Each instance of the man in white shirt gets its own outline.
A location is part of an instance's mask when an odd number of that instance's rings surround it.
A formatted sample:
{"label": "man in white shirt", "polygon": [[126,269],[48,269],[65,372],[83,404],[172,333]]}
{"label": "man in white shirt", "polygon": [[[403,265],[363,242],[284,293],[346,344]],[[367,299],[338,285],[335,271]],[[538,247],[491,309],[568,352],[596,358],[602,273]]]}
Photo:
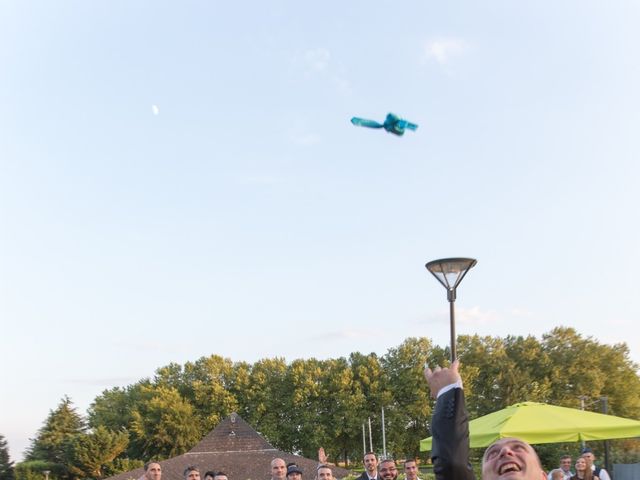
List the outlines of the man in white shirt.
{"label": "man in white shirt", "polygon": [[[572,459],[570,455],[563,455],[560,459],[559,465],[559,469],[563,472],[563,480],[569,480],[573,474],[571,471]],[[552,470],[548,475],[548,480],[552,480]]]}
{"label": "man in white shirt", "polygon": [[582,457],[585,458],[590,465],[593,472],[595,476],[598,476],[600,480],[611,480],[611,479],[607,471],[603,468],[597,467],[595,464],[595,456],[591,448],[587,447],[582,450]]}
{"label": "man in white shirt", "polygon": [[406,480],[420,480],[418,476],[417,477],[418,471],[417,464],[415,459],[407,459],[404,463],[404,468],[405,476]]}

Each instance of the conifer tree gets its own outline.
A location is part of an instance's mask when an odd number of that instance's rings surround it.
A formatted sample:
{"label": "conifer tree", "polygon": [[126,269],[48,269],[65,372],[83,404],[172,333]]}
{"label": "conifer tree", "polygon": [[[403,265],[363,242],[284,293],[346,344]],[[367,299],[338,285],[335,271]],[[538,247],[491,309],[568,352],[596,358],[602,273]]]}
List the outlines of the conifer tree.
{"label": "conifer tree", "polygon": [[10,461],[9,450],[7,442],[4,437],[4,436],[0,434],[0,480],[14,480],[14,470],[13,468],[14,462]]}

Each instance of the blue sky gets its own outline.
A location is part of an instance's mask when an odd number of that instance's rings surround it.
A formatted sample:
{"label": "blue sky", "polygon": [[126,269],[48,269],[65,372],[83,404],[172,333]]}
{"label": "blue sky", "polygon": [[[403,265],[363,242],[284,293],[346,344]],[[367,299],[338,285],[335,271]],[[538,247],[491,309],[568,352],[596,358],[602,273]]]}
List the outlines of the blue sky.
{"label": "blue sky", "polygon": [[[442,346],[448,342],[448,307],[444,289],[423,269],[426,261],[447,256],[470,256],[479,260],[458,291],[458,333],[490,335],[539,335],[563,324],[607,343],[628,342],[633,360],[640,360],[636,274],[640,266],[638,167],[640,106],[640,7],[633,1],[512,2],[508,1],[303,2],[33,1],[6,0],[0,4],[0,300],[3,393],[0,402],[0,432],[8,438],[12,457],[18,460],[46,416],[67,393],[83,412],[102,390],[152,375],[157,367],[214,353],[249,362],[265,357],[335,357],[355,351],[384,353],[408,336],[429,336]],[[382,120],[390,110],[421,125],[400,139],[384,132],[355,128],[348,121],[354,115]]]}

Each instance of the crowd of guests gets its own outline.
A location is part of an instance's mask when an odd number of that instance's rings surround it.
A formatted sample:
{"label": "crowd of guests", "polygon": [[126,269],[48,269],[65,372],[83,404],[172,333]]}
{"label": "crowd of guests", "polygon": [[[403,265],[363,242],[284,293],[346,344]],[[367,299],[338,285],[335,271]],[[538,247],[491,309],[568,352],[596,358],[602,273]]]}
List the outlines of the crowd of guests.
{"label": "crowd of guests", "polygon": [[611,480],[608,472],[604,469],[595,465],[595,456],[591,448],[586,447],[582,451],[582,455],[577,459],[574,467],[576,472],[574,474],[572,470],[572,459],[570,455],[563,455],[560,459],[559,468],[551,470],[548,475],[548,480]]}
{"label": "crowd of guests", "polygon": [[[550,471],[546,480],[612,480],[606,470],[594,465],[595,456],[590,448],[584,448],[581,455],[574,464],[575,474],[572,470],[572,458],[568,455],[564,455],[560,458],[559,467]],[[485,454],[483,464],[495,457],[504,459],[502,463],[498,463],[497,478],[532,479],[540,477],[521,476],[516,475],[524,470],[518,465],[518,458],[521,452],[526,452],[525,445],[517,443],[506,443],[497,449],[488,449],[489,455]],[[398,470],[395,460],[390,459],[379,460],[375,453],[367,452],[363,459],[365,470],[356,480],[397,480]],[[304,472],[296,463],[286,464],[282,458],[274,458],[271,463],[271,480],[302,480]],[[188,466],[183,472],[184,480],[229,480],[227,474],[221,471],[206,471],[203,477],[196,466]],[[152,461],[144,465],[145,473],[140,480],[161,480],[162,470],[159,463]],[[406,480],[421,480],[418,476],[418,466],[415,459],[406,459],[403,464],[403,468]],[[334,480],[333,471],[329,464],[321,463],[316,468],[314,480]],[[483,480],[494,478],[483,474]],[[449,478],[440,476],[441,479]]]}
{"label": "crowd of guests", "polygon": [[[456,360],[449,368],[425,369],[425,377],[436,403],[431,424],[433,441],[431,453],[436,480],[475,480],[475,475],[469,461],[469,440],[468,421],[461,378],[458,372],[459,364]],[[561,457],[559,467],[546,474],[534,449],[526,442],[517,438],[504,438],[498,440],[488,447],[482,458],[482,480],[611,480],[607,471],[594,465],[595,457],[591,449],[585,447],[574,465],[575,473],[571,469],[572,458],[566,455]],[[365,470],[356,480],[397,480],[398,468],[394,459],[378,459],[373,452],[368,452],[363,459]],[[287,464],[280,457],[271,461],[271,480],[302,480],[304,473],[295,462]],[[314,480],[334,480],[333,471],[330,465],[324,462],[324,452],[321,448],[321,460],[314,473]],[[161,465],[157,462],[150,462],[145,465],[145,475],[139,480],[161,480]],[[416,460],[410,459],[404,462],[404,472],[407,480],[419,480]],[[202,480],[199,469],[191,465],[184,470],[184,480]],[[209,471],[204,474],[204,480],[229,480],[225,473]]]}

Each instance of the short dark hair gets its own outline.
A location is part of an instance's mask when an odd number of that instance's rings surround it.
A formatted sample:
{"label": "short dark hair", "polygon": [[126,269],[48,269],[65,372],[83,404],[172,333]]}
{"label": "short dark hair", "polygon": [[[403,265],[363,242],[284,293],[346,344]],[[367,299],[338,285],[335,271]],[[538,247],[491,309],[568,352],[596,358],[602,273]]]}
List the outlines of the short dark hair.
{"label": "short dark hair", "polygon": [[379,462],[379,468],[382,464],[387,463],[393,463],[395,465],[397,464],[393,458],[385,458]]}
{"label": "short dark hair", "polygon": [[412,462],[417,464],[417,459],[415,458],[406,458],[403,464],[404,465],[406,466],[407,463],[411,463]]}
{"label": "short dark hair", "polygon": [[225,472],[221,471],[216,471],[218,472],[215,472],[214,478],[218,476],[225,476],[229,477],[228,476]]}
{"label": "short dark hair", "polygon": [[187,467],[186,467],[183,473],[183,476],[186,478],[190,472],[195,471],[197,471],[199,474],[199,469],[196,467],[192,465]]}
{"label": "short dark hair", "polygon": [[207,471],[206,473],[205,471],[204,477],[206,478],[207,476],[211,476],[213,478],[215,477],[216,473],[215,471]]}
{"label": "short dark hair", "polygon": [[159,465],[161,464],[158,461],[154,460],[150,460],[144,464],[144,471],[146,472],[151,464],[155,463]]}
{"label": "short dark hair", "polygon": [[363,458],[369,455],[373,455],[377,460],[377,454],[376,456],[375,452],[369,451],[364,454]]}
{"label": "short dark hair", "polygon": [[562,456],[561,455],[560,460],[568,459],[570,459],[573,457],[570,455],[566,454]]}

